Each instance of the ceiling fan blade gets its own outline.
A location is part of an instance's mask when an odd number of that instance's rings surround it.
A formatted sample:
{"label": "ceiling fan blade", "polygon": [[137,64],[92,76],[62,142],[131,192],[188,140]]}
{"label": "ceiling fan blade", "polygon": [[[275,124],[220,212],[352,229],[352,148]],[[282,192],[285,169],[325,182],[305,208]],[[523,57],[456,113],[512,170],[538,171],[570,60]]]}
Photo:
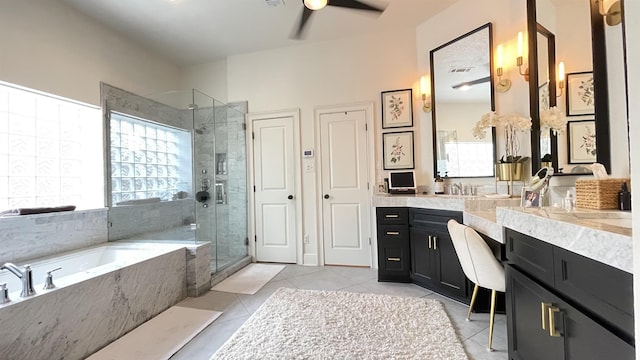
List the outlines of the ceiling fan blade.
{"label": "ceiling fan blade", "polygon": [[290,37],[292,39],[302,39],[303,37],[304,31],[308,22],[309,18],[310,18],[314,11],[315,10],[308,9],[307,7],[303,7],[303,10],[300,17],[299,23],[297,28],[295,28]]}
{"label": "ceiling fan blade", "polygon": [[357,0],[328,0],[327,5],[348,8],[352,9],[365,10],[379,12],[384,12],[385,8],[375,6],[367,4]]}

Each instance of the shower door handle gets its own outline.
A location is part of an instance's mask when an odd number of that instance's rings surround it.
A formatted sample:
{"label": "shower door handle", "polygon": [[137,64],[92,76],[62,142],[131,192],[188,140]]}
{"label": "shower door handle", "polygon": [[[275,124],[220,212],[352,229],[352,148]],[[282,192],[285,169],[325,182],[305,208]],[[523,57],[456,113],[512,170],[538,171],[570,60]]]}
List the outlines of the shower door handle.
{"label": "shower door handle", "polygon": [[288,195],[287,199],[288,198],[290,200],[291,200],[295,197],[292,195]]}

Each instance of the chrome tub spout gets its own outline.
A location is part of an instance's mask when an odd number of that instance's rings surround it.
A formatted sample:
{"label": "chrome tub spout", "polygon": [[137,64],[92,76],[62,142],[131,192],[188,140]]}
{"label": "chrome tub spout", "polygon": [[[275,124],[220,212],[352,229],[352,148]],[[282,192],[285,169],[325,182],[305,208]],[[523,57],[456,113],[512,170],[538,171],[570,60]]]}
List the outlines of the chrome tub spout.
{"label": "chrome tub spout", "polygon": [[32,271],[29,265],[26,265],[23,270],[11,263],[4,263],[0,268],[0,270],[8,270],[22,280],[22,286],[21,297],[26,297],[30,296],[35,295],[35,291],[33,285]]}

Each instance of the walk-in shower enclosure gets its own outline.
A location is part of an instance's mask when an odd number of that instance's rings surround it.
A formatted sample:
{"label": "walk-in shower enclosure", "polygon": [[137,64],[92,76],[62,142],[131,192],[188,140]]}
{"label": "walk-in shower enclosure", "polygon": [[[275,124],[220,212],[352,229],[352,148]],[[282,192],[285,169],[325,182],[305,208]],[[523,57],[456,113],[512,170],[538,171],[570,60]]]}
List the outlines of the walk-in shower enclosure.
{"label": "walk-in shower enclosure", "polygon": [[103,83],[101,87],[106,149],[105,160],[107,172],[105,201],[109,208],[109,241],[122,240],[178,241],[193,244],[211,241],[211,269],[214,273],[247,257],[247,171],[245,125],[246,103],[224,104],[197,90],[172,91],[145,96],[139,96]]}

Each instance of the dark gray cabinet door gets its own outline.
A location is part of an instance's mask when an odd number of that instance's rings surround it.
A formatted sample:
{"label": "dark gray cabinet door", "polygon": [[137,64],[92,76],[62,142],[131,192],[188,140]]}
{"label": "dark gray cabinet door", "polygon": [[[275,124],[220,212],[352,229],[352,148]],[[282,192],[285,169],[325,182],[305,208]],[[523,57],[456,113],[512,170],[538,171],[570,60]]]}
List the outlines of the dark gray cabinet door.
{"label": "dark gray cabinet door", "polygon": [[439,227],[434,230],[433,234],[435,251],[436,258],[434,262],[436,269],[435,273],[437,274],[440,287],[453,296],[459,299],[466,299],[468,296],[467,289],[468,289],[466,276],[463,271],[457,255],[451,238],[446,227],[441,228]]}
{"label": "dark gray cabinet door", "polygon": [[635,349],[626,342],[596,321],[588,316],[511,266],[507,266],[506,272],[507,280],[507,321],[509,337],[509,353],[510,359],[518,360],[583,359],[635,359]]}
{"label": "dark gray cabinet door", "polygon": [[434,263],[435,257],[434,251],[432,248],[432,240],[430,240],[431,233],[425,229],[417,228],[410,228],[411,275],[411,279],[420,285],[428,287],[432,287],[437,284],[436,275],[436,267]]}

